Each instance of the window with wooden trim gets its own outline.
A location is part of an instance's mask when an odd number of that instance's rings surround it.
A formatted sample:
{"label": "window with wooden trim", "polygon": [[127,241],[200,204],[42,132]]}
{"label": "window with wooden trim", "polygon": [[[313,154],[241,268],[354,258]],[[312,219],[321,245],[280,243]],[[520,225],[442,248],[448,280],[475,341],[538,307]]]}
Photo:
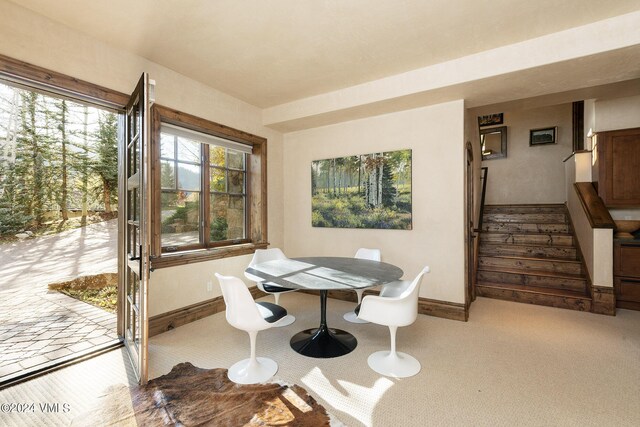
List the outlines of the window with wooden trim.
{"label": "window with wooden trim", "polygon": [[216,258],[243,253],[266,245],[266,139],[163,107],[156,104],[153,108],[154,186],[153,194],[154,268]]}

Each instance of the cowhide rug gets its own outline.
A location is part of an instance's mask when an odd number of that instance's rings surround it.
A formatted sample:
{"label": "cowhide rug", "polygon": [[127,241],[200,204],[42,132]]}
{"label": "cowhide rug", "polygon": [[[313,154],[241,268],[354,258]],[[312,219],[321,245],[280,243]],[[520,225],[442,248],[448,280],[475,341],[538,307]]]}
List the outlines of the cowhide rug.
{"label": "cowhide rug", "polygon": [[182,363],[173,367],[170,373],[150,381],[147,385],[131,387],[121,385],[108,388],[95,407],[74,419],[71,426],[224,426],[308,426],[312,427],[342,425],[338,420],[332,423],[329,414],[302,387],[276,383],[269,383],[253,385],[238,385],[227,379],[227,369],[200,369],[189,363]]}

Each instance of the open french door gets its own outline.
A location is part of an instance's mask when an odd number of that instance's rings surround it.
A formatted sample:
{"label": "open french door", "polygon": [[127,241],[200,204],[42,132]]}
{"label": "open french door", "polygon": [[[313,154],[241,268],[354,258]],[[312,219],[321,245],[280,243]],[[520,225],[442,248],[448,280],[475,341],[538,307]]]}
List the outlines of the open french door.
{"label": "open french door", "polygon": [[144,72],[132,95],[120,122],[119,185],[119,315],[118,328],[140,384],[146,384],[148,377],[148,290],[150,271],[150,214],[151,210],[150,197],[149,118],[149,76]]}

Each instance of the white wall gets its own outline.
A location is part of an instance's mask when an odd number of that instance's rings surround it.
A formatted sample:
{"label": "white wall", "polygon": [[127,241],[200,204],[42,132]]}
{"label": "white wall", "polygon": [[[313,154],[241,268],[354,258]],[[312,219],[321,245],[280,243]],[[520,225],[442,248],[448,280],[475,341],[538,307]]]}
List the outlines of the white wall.
{"label": "white wall", "polygon": [[[306,256],[317,255],[352,256],[359,247],[381,248],[383,260],[399,266],[405,271],[404,278],[413,278],[425,264],[431,266],[431,272],[423,283],[420,295],[429,298],[460,303],[464,302],[464,101],[455,101],[447,103],[286,134],[284,141],[284,173],[285,247],[288,256]],[[413,230],[387,230],[312,228],[311,223],[311,162],[315,160],[407,148],[412,149],[413,215]]]}
{"label": "white wall", "polygon": [[[488,174],[486,204],[538,204],[565,203],[565,173],[562,161],[572,152],[572,104],[560,105],[534,109],[504,111],[504,126],[507,126],[507,157],[483,161],[482,166],[488,166]],[[556,144],[529,146],[529,131],[533,129],[558,126]],[[470,110],[470,114],[475,117],[481,115],[502,112],[484,108]],[[474,144],[479,144],[477,130]]]}
{"label": "white wall", "polygon": [[[0,27],[0,53],[18,59],[116,90],[127,93],[133,90],[142,72],[148,72],[156,82],[156,102],[160,104],[232,127],[268,138],[268,234],[270,242],[276,246],[281,246],[283,233],[282,198],[282,137],[280,133],[262,126],[261,110],[248,104],[159,65],[86,36],[11,3],[2,1],[0,5],[0,15],[3,23]],[[220,295],[219,286],[214,282],[212,291],[207,291],[207,282],[217,270],[225,274],[241,275],[250,258],[245,256],[235,258],[157,270],[151,276],[149,300],[149,312],[151,316],[205,300]]]}
{"label": "white wall", "polygon": [[640,96],[634,96],[622,98],[597,100],[595,103],[595,131],[602,131],[622,129],[640,127]]}

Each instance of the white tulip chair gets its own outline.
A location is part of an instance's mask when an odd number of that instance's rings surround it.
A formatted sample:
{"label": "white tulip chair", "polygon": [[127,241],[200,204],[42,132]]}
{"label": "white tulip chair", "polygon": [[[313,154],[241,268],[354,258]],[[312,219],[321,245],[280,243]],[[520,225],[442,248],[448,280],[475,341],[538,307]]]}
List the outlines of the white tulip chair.
{"label": "white tulip chair", "polygon": [[[364,259],[376,261],[381,261],[381,251],[377,249],[359,248],[353,258]],[[343,318],[347,321],[353,323],[370,323],[367,321],[359,318],[355,311],[351,311],[344,314]],[[365,289],[355,289],[357,296],[357,307],[361,304],[363,295]]]}
{"label": "white tulip chair", "polygon": [[223,276],[217,273],[215,275],[219,281],[226,306],[226,319],[231,326],[249,333],[251,347],[250,358],[239,361],[229,368],[228,376],[231,381],[241,384],[252,384],[264,382],[273,376],[278,371],[278,364],[270,358],[256,357],[256,340],[258,332],[274,327],[276,323],[286,315],[286,310],[275,304],[263,302],[255,302],[243,281],[236,277],[230,276]]}
{"label": "white tulip chair", "polygon": [[[286,288],[270,283],[265,283],[263,279],[246,272],[245,271],[245,276],[250,280],[255,282],[258,288],[265,293],[274,295],[275,304],[279,306],[279,299],[281,294],[295,291],[295,289]],[[253,267],[258,264],[275,260],[287,259],[284,253],[278,248],[272,248],[268,249],[257,249],[248,267]],[[282,327],[287,326],[295,322],[295,316],[288,314],[285,318],[278,322],[277,327]]]}
{"label": "white tulip chair", "polygon": [[410,325],[416,321],[418,310],[418,295],[423,276],[431,270],[426,266],[413,281],[397,281],[384,285],[379,296],[368,295],[363,299],[362,303],[356,310],[359,318],[378,324],[388,326],[390,331],[391,345],[390,351],[379,351],[370,355],[368,359],[368,365],[375,371],[383,375],[399,378],[409,377],[417,374],[421,368],[419,361],[408,354],[396,351],[396,336],[397,328]]}

